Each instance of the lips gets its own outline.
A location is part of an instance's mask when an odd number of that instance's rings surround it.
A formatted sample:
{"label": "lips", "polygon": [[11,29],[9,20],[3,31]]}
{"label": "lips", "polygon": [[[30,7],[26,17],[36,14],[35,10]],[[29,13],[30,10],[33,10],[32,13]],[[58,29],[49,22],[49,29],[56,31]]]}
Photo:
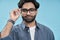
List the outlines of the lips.
{"label": "lips", "polygon": [[31,20],[32,16],[27,16],[24,18],[30,18]]}

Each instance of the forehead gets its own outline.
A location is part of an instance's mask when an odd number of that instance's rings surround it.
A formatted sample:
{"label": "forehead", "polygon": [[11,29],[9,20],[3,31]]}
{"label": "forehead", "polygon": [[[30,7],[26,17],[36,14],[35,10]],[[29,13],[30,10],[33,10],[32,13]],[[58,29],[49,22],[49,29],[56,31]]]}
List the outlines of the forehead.
{"label": "forehead", "polygon": [[30,8],[35,8],[34,4],[31,2],[26,2],[28,3],[24,3],[22,7],[23,8],[29,9]]}

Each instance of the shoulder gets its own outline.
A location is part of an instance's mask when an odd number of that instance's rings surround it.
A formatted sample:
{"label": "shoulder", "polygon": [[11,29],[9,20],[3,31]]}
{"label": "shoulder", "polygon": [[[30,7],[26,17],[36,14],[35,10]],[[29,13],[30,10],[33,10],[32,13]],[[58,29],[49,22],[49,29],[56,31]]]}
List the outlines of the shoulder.
{"label": "shoulder", "polygon": [[43,33],[47,35],[51,35],[49,36],[54,37],[54,35],[51,29],[46,26],[42,24],[38,23],[38,25]]}
{"label": "shoulder", "polygon": [[42,24],[38,23],[39,28],[42,30],[44,30],[48,32],[52,32],[52,30],[46,26]]}
{"label": "shoulder", "polygon": [[51,40],[55,40],[54,35],[51,29],[46,26],[39,23],[38,22],[38,27],[39,25],[40,29],[44,35],[51,39]]}

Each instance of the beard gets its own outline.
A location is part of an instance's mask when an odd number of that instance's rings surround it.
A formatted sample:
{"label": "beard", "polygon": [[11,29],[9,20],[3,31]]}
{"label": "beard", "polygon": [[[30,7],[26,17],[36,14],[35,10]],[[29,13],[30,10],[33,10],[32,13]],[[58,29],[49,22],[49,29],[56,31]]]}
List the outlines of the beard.
{"label": "beard", "polygon": [[34,16],[26,15],[28,16],[22,16],[23,21],[26,21],[24,22],[30,23],[34,21],[36,17],[36,15]]}

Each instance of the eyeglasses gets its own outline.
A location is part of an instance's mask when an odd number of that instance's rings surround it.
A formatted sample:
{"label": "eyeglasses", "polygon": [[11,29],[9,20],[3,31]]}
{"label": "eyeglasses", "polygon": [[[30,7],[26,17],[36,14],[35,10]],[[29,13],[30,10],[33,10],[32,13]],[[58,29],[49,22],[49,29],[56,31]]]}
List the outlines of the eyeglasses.
{"label": "eyeglasses", "polygon": [[35,13],[36,9],[34,8],[27,9],[23,8],[21,9],[21,13],[28,13],[29,10],[29,13]]}

